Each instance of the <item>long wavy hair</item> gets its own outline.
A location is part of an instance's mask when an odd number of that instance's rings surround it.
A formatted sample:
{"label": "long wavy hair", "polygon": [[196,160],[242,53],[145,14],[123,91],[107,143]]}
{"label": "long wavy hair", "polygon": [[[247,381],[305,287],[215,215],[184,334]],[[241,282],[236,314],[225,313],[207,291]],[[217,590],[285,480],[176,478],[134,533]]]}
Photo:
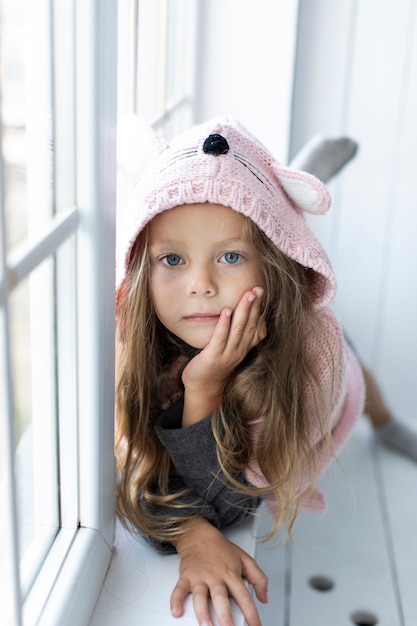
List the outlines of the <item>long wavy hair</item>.
{"label": "long wavy hair", "polygon": [[[250,219],[246,218],[245,235],[252,247],[264,278],[263,314],[267,328],[267,336],[232,374],[227,382],[220,407],[212,416],[212,425],[221,469],[236,491],[248,495],[274,495],[277,513],[271,536],[283,526],[290,532],[296,517],[310,495],[322,467],[323,448],[330,445],[330,417],[334,409],[339,382],[335,373],[334,341],[313,302],[319,278],[315,272],[304,267],[281,253]],[[190,356],[157,319],[150,296],[149,224],[137,238],[131,253],[126,276],[117,306],[116,453],[118,479],[118,514],[123,523],[154,540],[171,543],[181,532],[181,522],[190,517],[181,513],[181,494],[169,494],[170,457],[155,434],[154,423],[161,410],[183,394],[181,374]],[[247,467],[254,458],[270,486],[263,488],[243,485],[232,477]],[[252,419],[262,416],[263,420],[254,450],[249,426]],[[318,354],[331,382],[325,393],[321,387],[317,363]],[[157,507],[178,508],[174,515],[155,513]],[[307,337],[313,337],[315,349],[311,350]]]}

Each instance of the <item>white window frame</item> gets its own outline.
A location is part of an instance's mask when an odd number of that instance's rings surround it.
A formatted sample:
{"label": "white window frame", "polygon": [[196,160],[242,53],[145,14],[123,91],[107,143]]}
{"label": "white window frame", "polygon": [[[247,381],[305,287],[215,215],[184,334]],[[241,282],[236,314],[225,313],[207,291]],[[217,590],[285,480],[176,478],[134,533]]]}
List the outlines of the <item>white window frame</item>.
{"label": "white window frame", "polygon": [[[169,0],[119,0],[119,18],[118,111],[120,116],[134,112],[148,121],[151,126],[168,138],[180,132],[196,121],[197,101],[196,87],[200,46],[202,9],[200,0],[177,0],[173,2]],[[150,18],[153,23],[142,30],[142,22]],[[170,88],[172,69],[174,69],[175,89]],[[182,57],[173,59],[172,50],[177,54],[179,50]],[[142,107],[144,101],[149,102],[150,106]],[[144,45],[139,40],[140,36],[145,39]],[[183,29],[183,33],[178,33],[179,27]],[[153,75],[153,82],[147,79]]]}
{"label": "white window frame", "polygon": [[[1,431],[7,466],[6,485],[9,508],[7,523],[10,536],[9,562],[13,610],[12,623],[18,626],[62,626],[88,623],[111,558],[114,530],[114,513],[115,481],[113,444],[114,370],[114,271],[116,179],[115,143],[117,76],[117,0],[75,0],[76,61],[76,205],[58,213],[35,242],[26,243],[10,256],[6,255],[4,223],[0,224],[2,235],[0,243],[0,336],[1,358],[0,373],[5,394],[0,401]],[[59,385],[60,404],[68,410],[59,425],[60,474],[66,489],[71,492],[73,505],[63,509],[61,526],[32,586],[26,597],[22,597],[18,539],[18,525],[14,471],[13,394],[10,360],[8,297],[13,288],[67,241],[76,237],[77,259],[76,295],[78,307],[73,323],[77,331],[77,371],[67,373],[77,378],[78,396],[75,401],[66,394],[65,385]],[[71,308],[65,301],[65,289],[61,289],[58,309],[64,313]]]}
{"label": "white window frame", "polygon": [[[128,0],[119,0],[118,87],[118,118],[134,113],[147,122],[158,133],[168,141],[197,121],[199,101],[198,88],[198,67],[201,53],[202,15],[202,0]],[[118,183],[118,226],[123,225],[125,205],[132,186],[123,172],[119,172]],[[170,84],[170,73],[175,72],[174,90]],[[175,59],[171,53],[172,48],[176,52]]]}
{"label": "white window frame", "polygon": [[[115,482],[113,442],[114,372],[114,302],[116,174],[117,62],[117,14],[127,7],[136,15],[131,33],[134,52],[131,58],[129,110],[136,109],[137,35],[138,0],[75,0],[76,24],[75,94],[76,98],[76,167],[77,189],[75,205],[59,212],[48,224],[36,241],[25,243],[10,256],[6,257],[3,224],[0,245],[0,340],[1,356],[0,373],[6,393],[0,404],[3,420],[1,431],[7,453],[10,545],[9,555],[11,588],[13,599],[13,626],[62,626],[88,623],[110,562],[114,535],[115,509]],[[76,352],[76,369],[57,354],[60,373],[58,391],[60,408],[59,443],[61,491],[66,495],[61,505],[61,526],[30,590],[22,594],[19,561],[18,524],[14,470],[13,396],[10,363],[8,297],[12,290],[46,259],[58,251],[71,239],[76,240],[77,272],[74,292],[59,288],[57,310],[64,327],[72,327],[77,345],[70,346],[72,338],[59,331],[58,343]],[[167,87],[169,56],[169,18],[172,7],[167,0],[160,0],[161,22],[158,103],[149,122],[167,136],[174,134],[195,120],[195,57],[191,57],[186,80],[177,93],[169,95]],[[199,22],[199,0],[193,0],[189,17],[195,23],[194,40],[188,43],[196,50]],[[78,304],[77,312],[73,312],[72,300],[75,296]],[[76,386],[77,398],[71,393]]]}

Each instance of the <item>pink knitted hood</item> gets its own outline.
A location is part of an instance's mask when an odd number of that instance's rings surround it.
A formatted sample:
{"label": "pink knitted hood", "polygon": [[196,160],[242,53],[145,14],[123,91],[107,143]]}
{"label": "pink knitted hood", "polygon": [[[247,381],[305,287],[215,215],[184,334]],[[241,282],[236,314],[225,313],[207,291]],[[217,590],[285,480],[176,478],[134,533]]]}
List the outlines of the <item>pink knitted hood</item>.
{"label": "pink knitted hood", "polygon": [[[117,272],[117,291],[122,287],[125,273],[130,261],[130,252],[139,233],[157,214],[183,204],[210,203],[227,206],[253,220],[282,252],[305,267],[313,270],[311,284],[312,295],[317,307],[323,307],[333,298],[336,286],[333,272],[328,257],[315,236],[304,221],[303,211],[322,215],[330,207],[330,196],[324,185],[312,175],[280,165],[262,144],[237,121],[229,118],[218,118],[203,124],[192,127],[167,145],[155,136],[153,142],[155,156],[140,175],[136,175],[137,183],[130,197],[126,211],[127,218],[119,252],[120,261]],[[147,157],[141,153],[141,135],[136,133],[136,146],[131,133],[130,158],[139,162]]]}

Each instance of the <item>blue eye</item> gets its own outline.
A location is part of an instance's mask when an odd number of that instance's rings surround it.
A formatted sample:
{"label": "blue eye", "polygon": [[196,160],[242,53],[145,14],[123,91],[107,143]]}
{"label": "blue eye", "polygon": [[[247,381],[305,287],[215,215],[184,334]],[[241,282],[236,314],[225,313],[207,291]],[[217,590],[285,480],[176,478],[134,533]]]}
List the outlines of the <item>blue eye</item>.
{"label": "blue eye", "polygon": [[235,264],[242,260],[242,255],[236,252],[225,252],[221,257],[222,260],[223,258],[225,262],[229,264]]}
{"label": "blue eye", "polygon": [[179,255],[174,254],[170,254],[165,256],[161,259],[161,260],[163,264],[170,266],[176,266],[182,264],[183,260],[182,259]]}

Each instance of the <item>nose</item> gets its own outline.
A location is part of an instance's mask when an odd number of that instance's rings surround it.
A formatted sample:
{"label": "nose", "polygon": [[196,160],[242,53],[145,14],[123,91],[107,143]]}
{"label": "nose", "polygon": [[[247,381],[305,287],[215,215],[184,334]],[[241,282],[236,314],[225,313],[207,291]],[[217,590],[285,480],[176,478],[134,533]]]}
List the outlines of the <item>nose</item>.
{"label": "nose", "polygon": [[188,294],[191,296],[200,296],[211,297],[217,293],[217,285],[212,271],[206,266],[199,266],[192,269],[188,289]]}

